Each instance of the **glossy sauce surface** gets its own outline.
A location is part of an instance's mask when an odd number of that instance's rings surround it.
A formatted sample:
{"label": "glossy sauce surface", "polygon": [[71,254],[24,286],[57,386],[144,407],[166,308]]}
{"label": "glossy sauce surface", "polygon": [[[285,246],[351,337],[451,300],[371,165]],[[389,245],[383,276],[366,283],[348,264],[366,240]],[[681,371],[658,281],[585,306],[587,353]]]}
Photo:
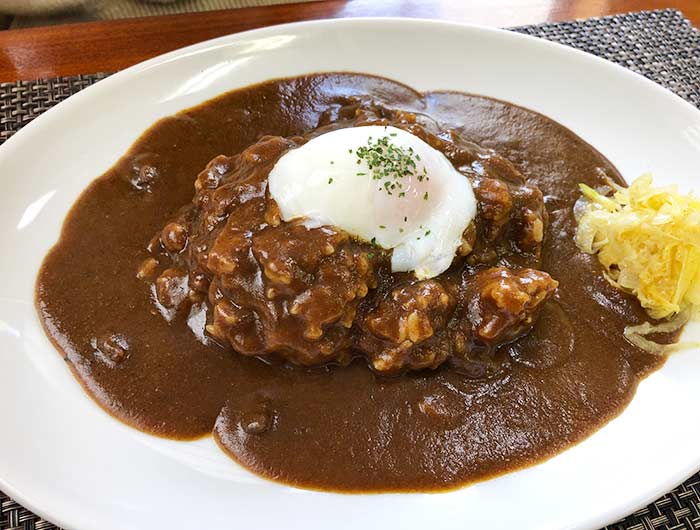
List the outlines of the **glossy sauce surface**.
{"label": "glossy sauce surface", "polygon": [[[660,359],[640,352],[622,339],[623,326],[644,319],[637,302],[619,293],[604,280],[595,258],[578,252],[574,244],[573,204],[579,195],[577,184],[601,185],[603,173],[621,182],[619,174],[599,153],[562,126],[534,112],[491,99],[456,93],[417,93],[400,84],[380,78],[351,74],[319,74],[272,82],[235,91],[153,125],[115,167],[90,185],[67,216],[60,240],[44,261],[37,283],[37,306],[47,331],[87,391],[113,416],[142,430],[167,437],[194,438],[213,432],[222,447],[243,465],[265,476],[304,487],[346,491],[406,491],[450,488],[537,462],[583,439],[625,408],[641,378],[660,365]],[[556,296],[545,305],[533,331],[496,351],[491,370],[481,377],[469,377],[446,366],[389,378],[375,375],[360,358],[347,365],[305,369],[237,354],[194,332],[202,327],[195,314],[177,314],[169,323],[156,308],[151,290],[136,276],[151,238],[192,199],[194,178],[215,155],[239,153],[265,135],[296,136],[315,128],[324,112],[343,101],[368,94],[383,105],[424,113],[468,140],[499,152],[544,193],[549,220],[539,267],[560,282]]]}

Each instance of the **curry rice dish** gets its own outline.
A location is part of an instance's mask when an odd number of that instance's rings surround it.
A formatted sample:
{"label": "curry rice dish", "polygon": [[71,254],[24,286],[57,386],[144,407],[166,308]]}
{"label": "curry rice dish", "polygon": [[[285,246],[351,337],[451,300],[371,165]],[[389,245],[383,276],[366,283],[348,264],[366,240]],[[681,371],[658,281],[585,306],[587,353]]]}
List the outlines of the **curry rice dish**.
{"label": "curry rice dish", "polygon": [[[350,73],[322,73],[267,82],[233,91],[152,125],[115,166],[90,185],[70,211],[58,242],[45,258],[37,281],[36,302],[45,330],[89,395],[114,417],[143,431],[170,438],[191,439],[212,433],[222,449],[245,467],[265,477],[302,487],[347,492],[420,491],[454,488],[541,461],[586,438],[625,408],[641,379],[661,365],[663,360],[626,342],[623,328],[646,320],[638,300],[609,285],[596,258],[576,248],[574,208],[581,182],[598,189],[606,178],[623,185],[621,175],[601,154],[561,125],[533,111],[485,97],[453,92],[419,92],[389,79]],[[297,206],[333,193],[334,185],[375,190],[380,209],[345,194],[338,202],[348,224],[405,211],[393,224],[365,227],[365,235],[303,217],[289,218],[288,190],[293,189]],[[328,160],[328,175],[316,176],[316,188],[299,188],[290,153],[299,159],[343,128],[387,131],[365,139],[363,130],[341,133],[364,141],[357,145],[333,144],[339,156]],[[459,210],[464,229],[451,218],[437,222],[443,198]],[[353,163],[360,169],[343,182],[334,166]],[[317,154],[302,163],[320,164]]]}

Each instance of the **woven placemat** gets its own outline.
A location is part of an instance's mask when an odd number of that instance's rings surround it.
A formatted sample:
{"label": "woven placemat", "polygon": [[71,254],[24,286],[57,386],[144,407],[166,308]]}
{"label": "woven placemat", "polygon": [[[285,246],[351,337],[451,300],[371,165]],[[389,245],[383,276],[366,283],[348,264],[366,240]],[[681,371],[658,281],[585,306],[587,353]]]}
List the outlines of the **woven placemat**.
{"label": "woven placemat", "polygon": [[[569,22],[520,27],[512,30],[568,45],[610,60],[644,75],[671,90],[700,108],[700,33],[677,10],[660,10]],[[0,144],[36,117],[57,103],[108,75],[102,73],[35,81],[24,81],[0,84]],[[700,472],[680,486],[660,499],[623,520],[605,528],[611,530],[700,530]],[[57,530],[55,526],[28,511],[0,492],[0,530]]]}

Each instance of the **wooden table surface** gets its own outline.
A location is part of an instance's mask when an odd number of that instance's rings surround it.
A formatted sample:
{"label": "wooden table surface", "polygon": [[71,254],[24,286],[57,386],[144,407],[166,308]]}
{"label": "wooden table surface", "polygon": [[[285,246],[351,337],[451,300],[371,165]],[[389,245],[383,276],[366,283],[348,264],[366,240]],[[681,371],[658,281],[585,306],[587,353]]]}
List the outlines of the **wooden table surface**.
{"label": "wooden table surface", "polygon": [[155,17],[0,31],[0,82],[99,72],[113,72],[165,52],[214,37],[275,24],[312,19],[369,16],[392,16],[441,19],[502,27],[607,15],[642,10],[669,8],[680,9],[696,26],[700,26],[700,0],[323,0],[316,2]]}

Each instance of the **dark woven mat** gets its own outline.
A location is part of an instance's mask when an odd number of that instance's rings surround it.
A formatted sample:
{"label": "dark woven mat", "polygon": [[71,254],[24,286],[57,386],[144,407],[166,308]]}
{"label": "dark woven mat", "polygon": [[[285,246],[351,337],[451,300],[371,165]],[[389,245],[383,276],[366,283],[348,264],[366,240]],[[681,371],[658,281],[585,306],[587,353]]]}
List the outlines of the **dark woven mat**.
{"label": "dark woven mat", "polygon": [[[562,43],[594,54],[620,64],[642,74],[673,91],[700,108],[700,32],[692,27],[678,10],[661,10],[578,21],[513,28],[515,31]],[[30,82],[0,83],[0,143],[47,109],[69,96],[107,76],[107,74],[91,74]],[[657,501],[617,523],[609,526],[608,530],[700,530],[700,472],[683,484]],[[37,517],[0,492],[0,530],[56,530],[55,526]]]}

